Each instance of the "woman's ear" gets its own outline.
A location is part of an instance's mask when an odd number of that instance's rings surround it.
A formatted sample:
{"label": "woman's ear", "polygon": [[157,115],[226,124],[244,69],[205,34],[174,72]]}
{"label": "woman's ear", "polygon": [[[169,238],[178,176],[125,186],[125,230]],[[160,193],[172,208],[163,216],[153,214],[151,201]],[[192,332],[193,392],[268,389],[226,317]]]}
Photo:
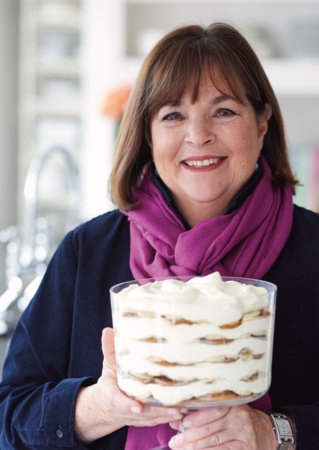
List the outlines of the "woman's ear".
{"label": "woman's ear", "polygon": [[267,102],[265,105],[265,109],[264,111],[265,117],[267,121],[271,118],[272,114],[272,110],[270,105]]}
{"label": "woman's ear", "polygon": [[259,137],[263,140],[264,137],[268,130],[268,122],[272,115],[272,110],[269,104],[267,103],[265,106],[264,111],[259,115],[258,119]]}

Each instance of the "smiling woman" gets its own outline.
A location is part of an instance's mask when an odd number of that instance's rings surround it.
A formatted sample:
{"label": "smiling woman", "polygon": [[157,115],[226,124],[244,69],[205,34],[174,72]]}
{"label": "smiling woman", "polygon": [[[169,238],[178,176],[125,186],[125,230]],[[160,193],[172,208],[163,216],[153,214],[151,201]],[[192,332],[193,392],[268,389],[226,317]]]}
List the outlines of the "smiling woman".
{"label": "smiling woman", "polygon": [[[67,448],[71,449],[146,450],[160,446],[174,448],[242,448],[255,450],[285,448],[307,450],[319,448],[319,359],[313,356],[317,351],[319,311],[318,303],[319,281],[319,215],[293,205],[292,196],[296,182],[289,164],[282,120],[277,100],[259,61],[248,43],[237,30],[225,24],[213,24],[206,28],[194,25],[180,28],[163,37],[146,58],[129,98],[119,132],[111,181],[112,196],[117,208],[82,225],[67,235],[56,252],[37,292],[19,322],[12,338],[0,386],[0,441],[5,449]],[[129,397],[117,387],[117,370],[126,386],[137,382],[154,389],[161,384],[167,397],[174,380],[186,389],[187,365],[180,365],[178,380],[160,371],[154,358],[146,362],[151,371],[123,373],[115,361],[114,335],[121,337],[122,330],[117,327],[113,333],[109,290],[113,286],[133,279],[186,276],[203,285],[205,276],[216,272],[228,276],[269,281],[278,286],[272,381],[269,392],[250,404],[224,405],[190,412],[183,422],[186,430],[174,437],[179,421],[183,416],[184,409],[142,403],[143,397]],[[204,345],[207,352],[205,383],[216,393],[217,364],[230,368],[236,354],[228,350],[235,333],[240,332],[239,347],[247,336],[238,330],[241,321],[250,327],[267,316],[267,311],[259,309],[237,321],[227,320],[225,329],[209,328],[197,345]],[[186,340],[196,324],[189,310],[193,297],[182,306],[181,315],[165,314],[171,332],[177,336],[176,327],[183,327]],[[264,376],[255,366],[261,355],[243,346],[238,353],[252,362],[253,371],[240,378],[241,387]],[[137,320],[144,346],[164,344],[153,335],[154,322],[146,326],[144,320]],[[257,327],[251,334],[254,342],[265,339],[266,331]],[[135,364],[134,350],[123,348],[123,352]],[[214,360],[214,349],[224,347],[225,352]],[[129,309],[126,316],[129,320],[139,314]],[[161,361],[171,368],[174,363],[163,356]],[[222,394],[228,396],[231,386],[224,385]],[[272,421],[281,425],[274,434]],[[142,311],[141,318],[150,317]]]}
{"label": "smiling woman", "polygon": [[188,89],[177,104],[170,103],[161,107],[151,120],[151,144],[153,161],[160,177],[170,191],[177,207],[191,227],[204,220],[224,213],[232,199],[253,174],[263,145],[264,136],[267,131],[271,108],[266,104],[264,111],[257,116],[252,106],[242,93],[240,101],[232,96],[222,94],[214,85],[208,73],[203,72],[196,99]]}
{"label": "smiling woman", "polygon": [[[244,112],[254,113],[254,120],[267,127],[262,118],[269,119],[268,130],[262,145],[263,154],[270,165],[274,183],[281,186],[290,185],[293,191],[296,181],[290,169],[281,113],[273,90],[257,57],[245,39],[238,33],[234,34],[232,28],[223,24],[214,24],[206,29],[195,26],[185,27],[181,30],[173,31],[162,39],[154,48],[145,60],[130,97],[120,130],[115,160],[111,177],[112,194],[115,203],[126,209],[130,209],[134,204],[134,190],[138,182],[142,167],[152,159],[152,148],[151,123],[162,113],[161,119],[169,126],[173,128],[172,132],[175,136],[176,124],[182,117],[182,111],[176,110],[176,106],[182,107],[181,101],[185,102],[185,96],[190,105],[199,104],[198,97],[202,100],[205,95],[209,95],[206,108],[211,107],[210,140],[215,139],[214,128],[220,122],[227,123]],[[195,125],[195,133],[208,133],[203,128],[204,123]],[[213,155],[209,152],[205,157],[222,156],[226,155]],[[261,141],[267,130],[261,131]],[[194,132],[189,128],[188,134]]]}

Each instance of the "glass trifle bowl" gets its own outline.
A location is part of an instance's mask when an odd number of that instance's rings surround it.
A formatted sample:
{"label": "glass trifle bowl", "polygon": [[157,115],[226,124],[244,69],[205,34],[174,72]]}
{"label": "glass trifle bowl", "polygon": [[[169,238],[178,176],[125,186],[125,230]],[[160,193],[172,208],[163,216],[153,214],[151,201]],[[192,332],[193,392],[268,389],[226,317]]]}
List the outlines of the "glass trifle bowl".
{"label": "glass trifle bowl", "polygon": [[196,409],[206,407],[222,406],[244,404],[258,399],[268,391],[271,380],[271,372],[275,309],[277,287],[269,282],[246,278],[222,277],[216,272],[207,276],[154,278],[124,282],[110,288],[117,369],[117,380],[119,388],[127,395],[143,403],[155,405]]}

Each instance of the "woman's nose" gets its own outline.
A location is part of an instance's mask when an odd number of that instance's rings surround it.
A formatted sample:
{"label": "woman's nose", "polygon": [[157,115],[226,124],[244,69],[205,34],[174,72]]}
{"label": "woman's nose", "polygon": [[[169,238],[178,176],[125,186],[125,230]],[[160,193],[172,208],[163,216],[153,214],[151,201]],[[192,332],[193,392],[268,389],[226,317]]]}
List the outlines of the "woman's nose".
{"label": "woman's nose", "polygon": [[185,142],[193,145],[197,147],[200,147],[208,143],[214,142],[216,140],[216,136],[213,129],[212,124],[208,120],[202,119],[198,119],[192,120],[187,124],[185,135]]}

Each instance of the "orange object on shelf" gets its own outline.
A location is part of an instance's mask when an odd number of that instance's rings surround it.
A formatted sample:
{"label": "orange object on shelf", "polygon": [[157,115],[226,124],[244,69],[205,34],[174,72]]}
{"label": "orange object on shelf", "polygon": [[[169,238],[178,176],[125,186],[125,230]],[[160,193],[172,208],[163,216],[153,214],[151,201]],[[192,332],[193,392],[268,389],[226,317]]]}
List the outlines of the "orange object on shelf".
{"label": "orange object on shelf", "polygon": [[109,92],[102,107],[102,114],[111,118],[115,120],[120,120],[122,116],[128,99],[131,91],[131,86],[118,86]]}

